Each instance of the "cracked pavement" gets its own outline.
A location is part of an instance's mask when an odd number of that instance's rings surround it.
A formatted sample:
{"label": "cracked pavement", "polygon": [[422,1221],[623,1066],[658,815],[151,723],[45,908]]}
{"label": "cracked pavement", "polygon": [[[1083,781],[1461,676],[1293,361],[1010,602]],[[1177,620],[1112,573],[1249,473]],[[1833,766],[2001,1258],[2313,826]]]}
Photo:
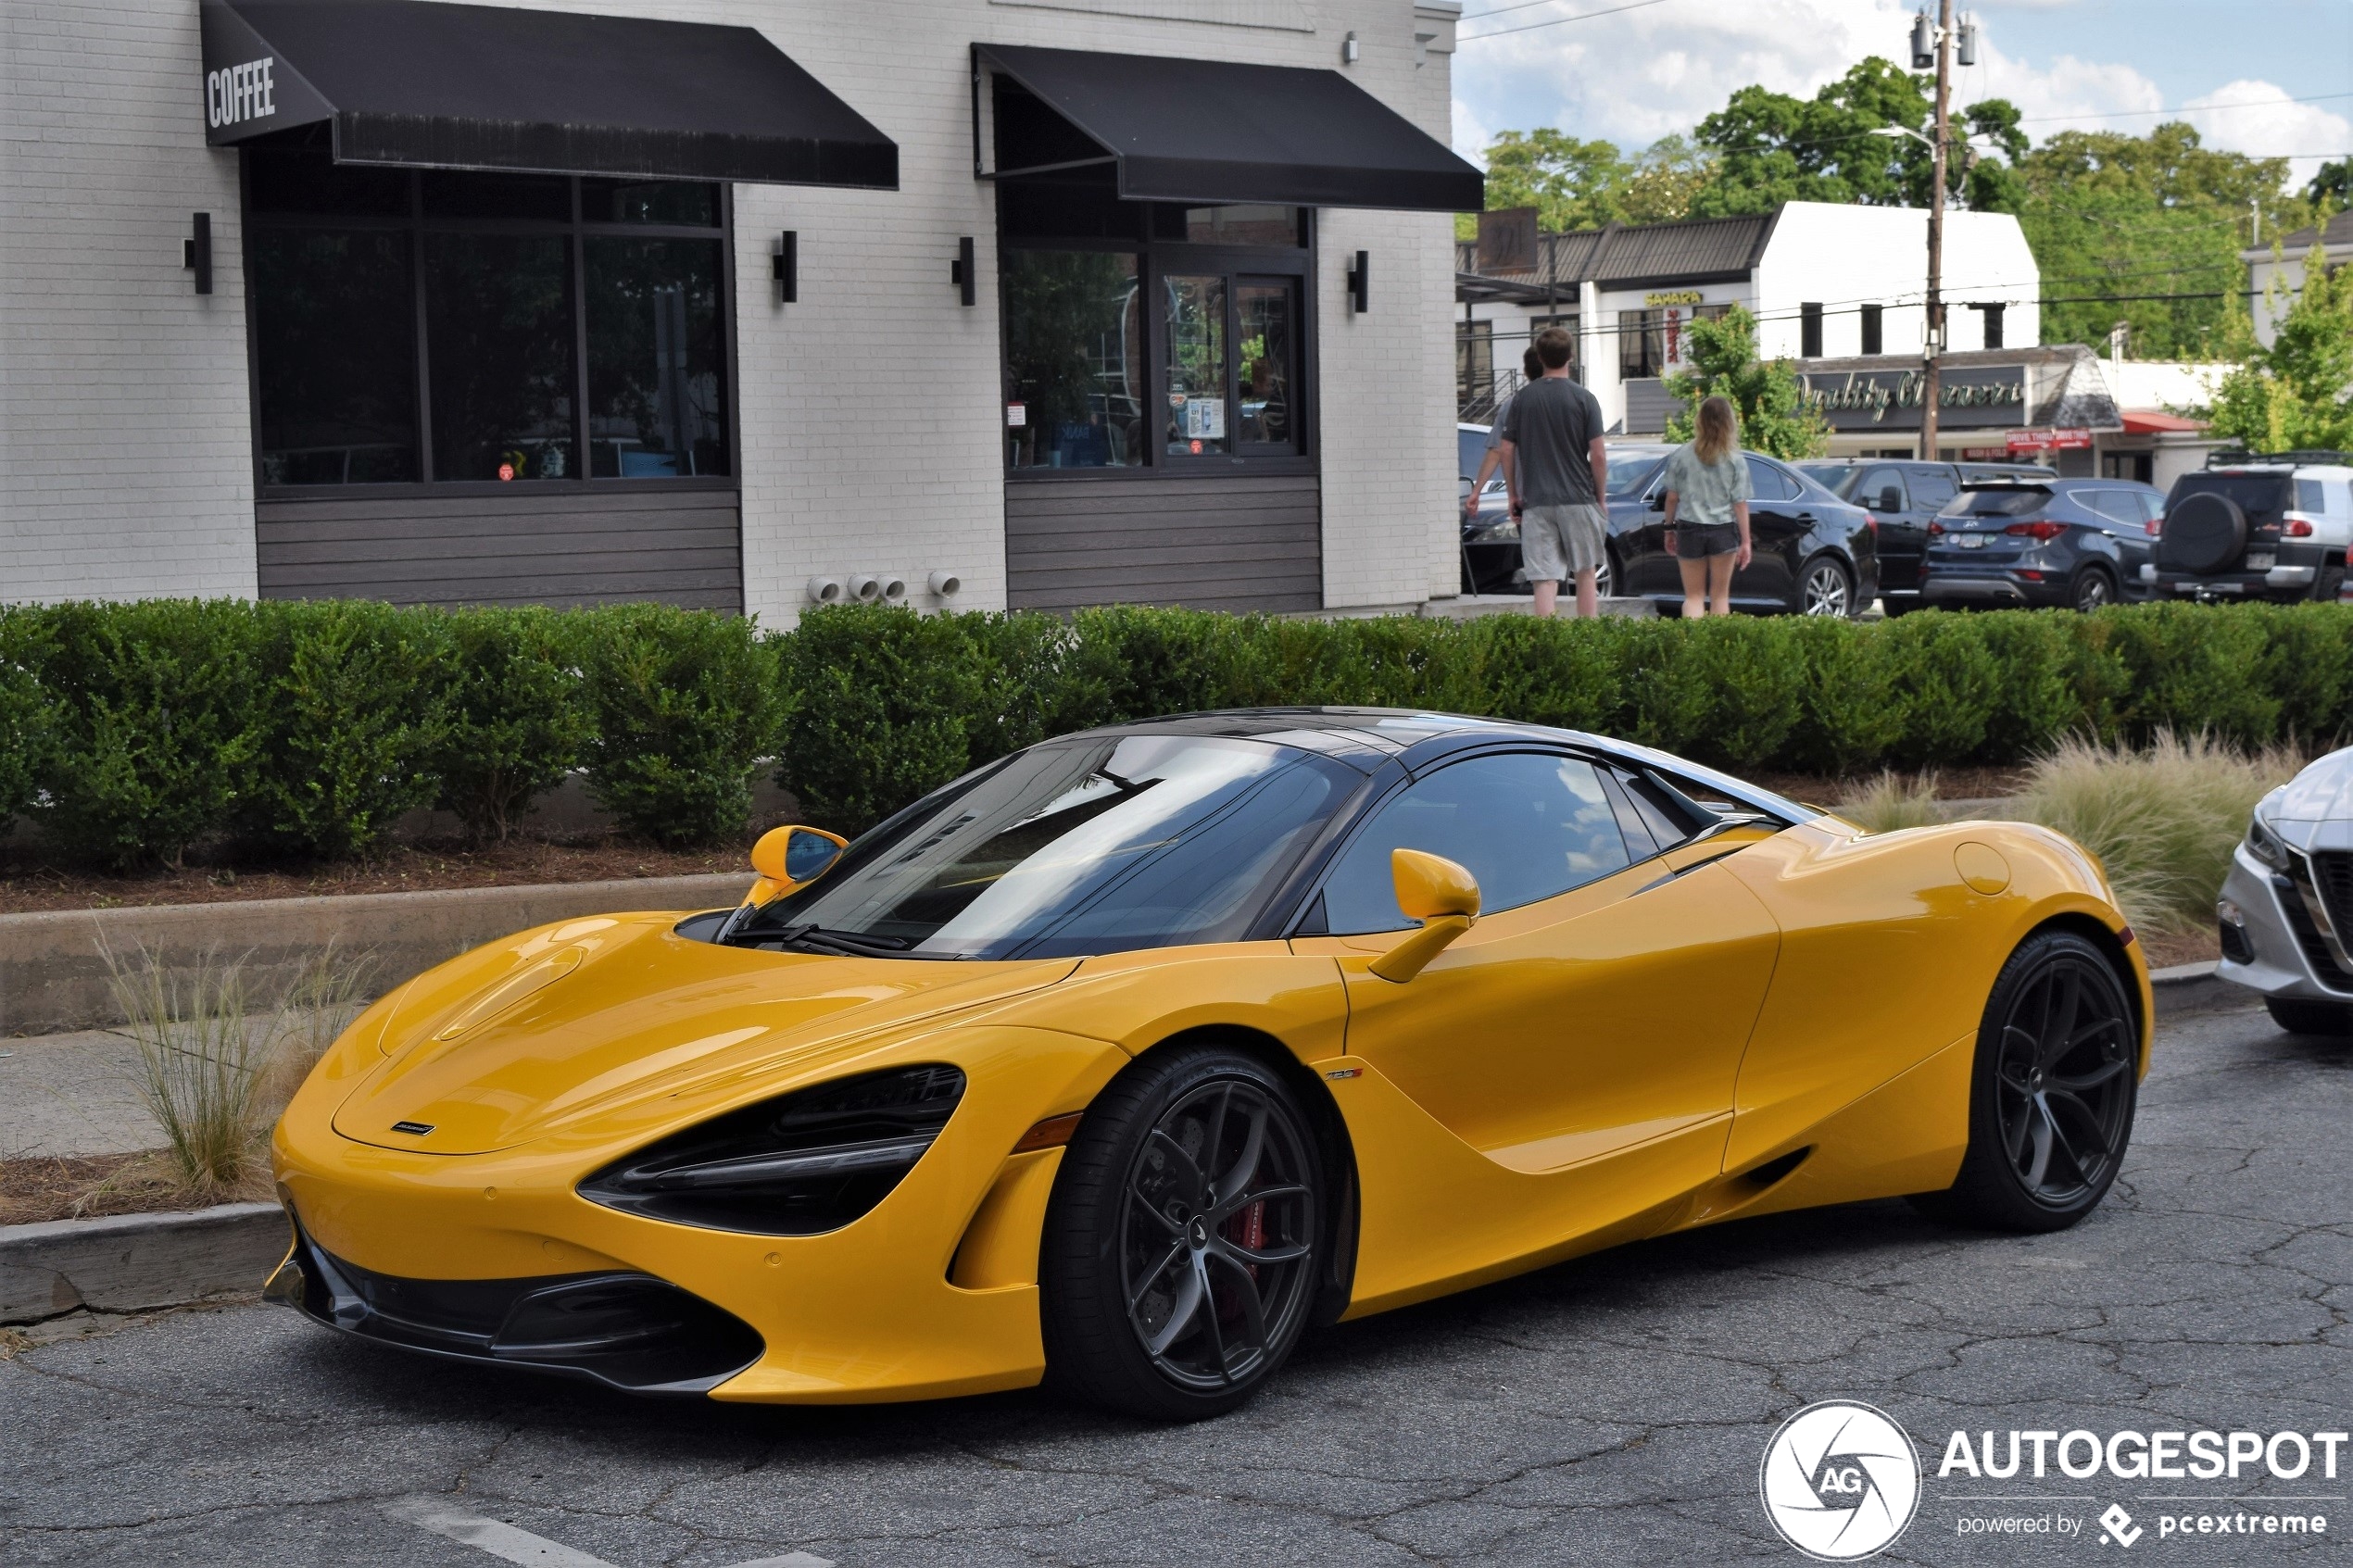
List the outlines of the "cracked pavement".
{"label": "cracked pavement", "polygon": [[[1313,1336],[1272,1387],[1236,1415],[1189,1428],[1147,1428],[1026,1393],[921,1406],[790,1410],[658,1403],[426,1361],[329,1336],[279,1308],[252,1305],[161,1314],[0,1361],[0,1560],[14,1564],[409,1564],[480,1568],[495,1560],[384,1514],[388,1499],[429,1494],[629,1568],[710,1568],[800,1549],[850,1568],[909,1564],[1121,1564],[1170,1559],[1350,1564],[1804,1562],[1771,1531],[1756,1498],[1763,1446],[1789,1413],[1822,1398],[1873,1402],[1910,1431],[1927,1472],[1918,1517],[1884,1560],[1944,1565],[2109,1556],[2095,1516],[2118,1500],[2153,1527],[2151,1492],[2194,1495],[2218,1512],[2235,1495],[2345,1496],[2349,1479],[2282,1481],[1939,1480],[1933,1471],[1953,1429],[2344,1430],[2353,1399],[2353,1043],[2281,1035],[2260,1010],[2230,1007],[2166,1022],[2121,1184],[2082,1226],[2040,1238],[1953,1233],[1893,1201],[1738,1223],[1624,1248]],[[2133,1555],[2178,1563],[2334,1560],[2353,1504],[2293,1504],[2329,1515],[2327,1537],[2140,1537]],[[1959,1537],[1962,1513],[2075,1516],[2079,1536]]]}

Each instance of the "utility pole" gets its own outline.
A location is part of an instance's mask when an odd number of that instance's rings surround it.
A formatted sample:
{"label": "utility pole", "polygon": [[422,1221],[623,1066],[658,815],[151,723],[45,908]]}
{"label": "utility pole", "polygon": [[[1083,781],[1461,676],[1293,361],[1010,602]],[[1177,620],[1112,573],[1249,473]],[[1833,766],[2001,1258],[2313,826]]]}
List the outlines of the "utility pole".
{"label": "utility pole", "polygon": [[1939,0],[1939,18],[1935,41],[1936,77],[1932,155],[1932,188],[1927,223],[1926,340],[1924,344],[1919,458],[1929,461],[1938,458],[1941,366],[1945,332],[1941,274],[1948,157],[1951,71],[1954,37],[1954,0]]}

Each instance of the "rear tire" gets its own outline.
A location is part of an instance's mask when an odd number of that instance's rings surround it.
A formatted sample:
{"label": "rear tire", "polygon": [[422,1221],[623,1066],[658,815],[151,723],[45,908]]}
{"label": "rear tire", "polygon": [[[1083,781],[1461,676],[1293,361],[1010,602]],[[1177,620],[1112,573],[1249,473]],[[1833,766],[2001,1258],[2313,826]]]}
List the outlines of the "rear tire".
{"label": "rear tire", "polygon": [[2107,956],[2082,935],[2047,930],[2023,942],[2002,969],[1990,994],[1979,1033],[1970,1085],[1969,1142],[1957,1180],[1947,1191],[1915,1198],[1916,1205],[1940,1219],[1992,1229],[2044,1233],[2070,1227],[2094,1210],[2113,1184],[2129,1141],[2136,1103],[2139,1040],[2131,1000]]}
{"label": "rear tire", "polygon": [[1083,1400],[1151,1419],[1185,1422],[1222,1414],[1245,1401],[1290,1356],[1315,1307],[1327,1181],[1314,1124],[1278,1076],[1253,1058],[1227,1047],[1168,1047],[1139,1058],[1094,1100],[1063,1158],[1048,1209],[1040,1256],[1041,1318],[1050,1382]]}
{"label": "rear tire", "polygon": [[2266,997],[2265,1006],[2272,1020],[2282,1030],[2293,1034],[2327,1037],[2353,1036],[2353,1006],[2316,1000]]}
{"label": "rear tire", "polygon": [[2114,579],[2103,567],[2086,567],[2076,578],[2070,593],[2070,604],[2078,612],[2088,612],[2120,602],[2120,591]]}
{"label": "rear tire", "polygon": [[1831,556],[1821,556],[1807,563],[1800,576],[1793,610],[1798,614],[1852,619],[1857,614],[1854,580],[1843,565]]}

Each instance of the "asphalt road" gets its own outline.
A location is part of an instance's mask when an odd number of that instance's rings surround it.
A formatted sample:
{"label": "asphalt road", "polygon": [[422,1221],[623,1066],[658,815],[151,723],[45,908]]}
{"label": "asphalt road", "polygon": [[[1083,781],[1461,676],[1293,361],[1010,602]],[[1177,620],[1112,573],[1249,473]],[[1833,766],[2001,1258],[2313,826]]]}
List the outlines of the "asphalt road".
{"label": "asphalt road", "polygon": [[[2259,1010],[2226,1010],[2167,1024],[2123,1181],[2097,1215],[2070,1234],[2028,1239],[1946,1233],[1896,1202],[1754,1222],[1631,1248],[1319,1336],[1259,1401],[1228,1419],[1184,1429],[1147,1429],[1026,1394],[924,1407],[801,1411],[659,1405],[427,1362],[336,1338],[262,1305],[170,1314],[0,1361],[0,1562],[489,1565],[493,1562],[713,1568],[763,1560],[862,1568],[935,1563],[1800,1563],[1761,1511],[1759,1457],[1783,1418],[1819,1399],[1869,1400],[1904,1424],[1929,1470],[1916,1518],[1885,1560],[1924,1562],[2344,1561],[2353,1452],[2295,1481],[1977,1481],[1934,1474],[1952,1430],[2343,1430],[2353,1405],[2353,1046],[2280,1035]],[[2323,1514],[2327,1536],[2160,1536],[2159,1515]],[[2052,1534],[1962,1536],[1963,1518],[2046,1520]],[[2105,1541],[2096,1518],[2113,1502],[2135,1516],[2133,1547]]]}

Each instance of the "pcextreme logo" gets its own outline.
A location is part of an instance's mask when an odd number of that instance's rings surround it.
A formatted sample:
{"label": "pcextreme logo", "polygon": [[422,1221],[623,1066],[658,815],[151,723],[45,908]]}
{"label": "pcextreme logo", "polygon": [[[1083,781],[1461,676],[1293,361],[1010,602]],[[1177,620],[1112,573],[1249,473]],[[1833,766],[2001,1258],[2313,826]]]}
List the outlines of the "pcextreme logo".
{"label": "pcextreme logo", "polygon": [[1913,1520],[1922,1483],[1917,1452],[1905,1430],[1885,1413],[1865,1403],[1833,1400],[1809,1405],[1788,1419],[1768,1442],[1760,1469],[1760,1494],[1767,1517],[1788,1543],[1808,1557],[1826,1562],[1849,1562],[1874,1555],[1898,1539]]}

